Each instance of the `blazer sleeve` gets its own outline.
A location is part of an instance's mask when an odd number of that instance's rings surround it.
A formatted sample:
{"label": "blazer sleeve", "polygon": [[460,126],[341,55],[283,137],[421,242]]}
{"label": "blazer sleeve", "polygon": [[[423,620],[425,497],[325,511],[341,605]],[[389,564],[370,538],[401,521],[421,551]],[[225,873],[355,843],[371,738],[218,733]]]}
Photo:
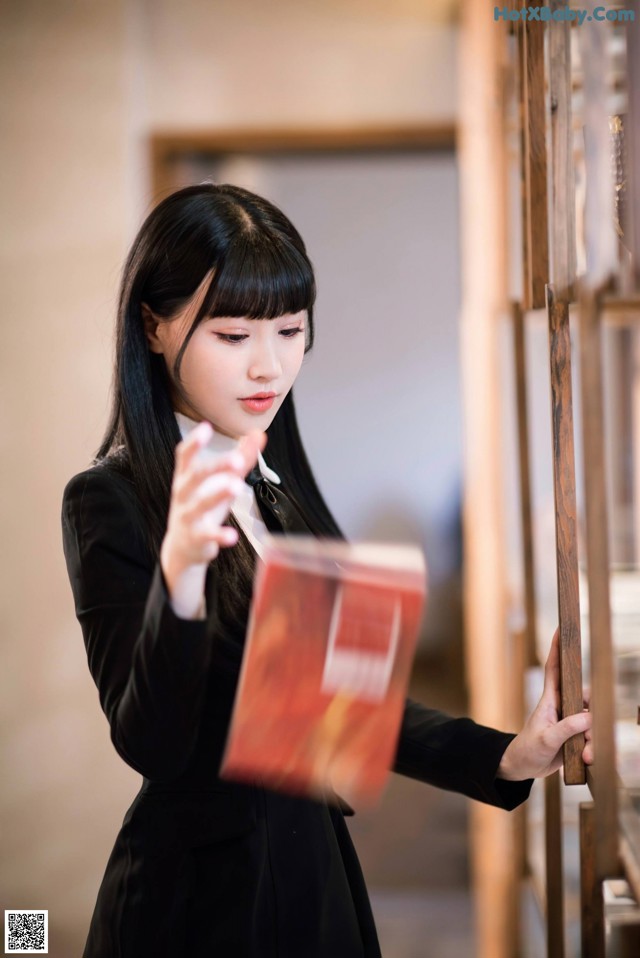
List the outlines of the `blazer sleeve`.
{"label": "blazer sleeve", "polygon": [[504,752],[515,735],[480,725],[467,718],[454,718],[408,699],[404,711],[393,770],[408,777],[449,790],[459,792],[473,799],[511,811],[528,798],[533,781],[512,782],[496,778],[497,770]]}
{"label": "blazer sleeve", "polygon": [[178,777],[185,768],[195,745],[203,707],[216,622],[215,611],[204,620],[181,619],[172,609],[159,560],[154,564],[140,534],[140,510],[132,487],[121,477],[98,467],[75,476],[64,489],[62,508],[62,532],[64,552],[78,619],[82,629],[90,670],[98,689],[101,706],[109,722],[112,743],[125,762],[149,779],[165,781]]}

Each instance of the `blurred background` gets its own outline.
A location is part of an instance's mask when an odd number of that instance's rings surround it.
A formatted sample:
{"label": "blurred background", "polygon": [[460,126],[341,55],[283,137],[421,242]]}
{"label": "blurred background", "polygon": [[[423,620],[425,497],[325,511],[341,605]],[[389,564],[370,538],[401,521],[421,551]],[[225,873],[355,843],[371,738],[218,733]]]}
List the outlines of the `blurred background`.
{"label": "blurred background", "polygon": [[[458,10],[457,0],[80,0],[1,0],[0,5],[0,86],[3,345],[0,354],[2,481],[2,792],[2,908],[48,908],[52,957],[80,956],[102,874],[125,811],[139,788],[140,778],[116,756],[89,672],[61,550],[60,507],[63,487],[93,456],[107,421],[117,289],[122,262],[140,222],[163,192],[205,178],[247,186],[281,206],[301,231],[318,274],[317,338],[295,388],[303,438],[322,491],[349,538],[413,541],[424,547],[430,571],[430,596],[412,684],[413,696],[458,714],[465,711],[460,600],[462,449],[458,315],[460,306],[458,178],[456,154]],[[466,800],[393,777],[380,808],[349,821],[369,885],[385,958],[473,955],[471,903],[468,884]]]}

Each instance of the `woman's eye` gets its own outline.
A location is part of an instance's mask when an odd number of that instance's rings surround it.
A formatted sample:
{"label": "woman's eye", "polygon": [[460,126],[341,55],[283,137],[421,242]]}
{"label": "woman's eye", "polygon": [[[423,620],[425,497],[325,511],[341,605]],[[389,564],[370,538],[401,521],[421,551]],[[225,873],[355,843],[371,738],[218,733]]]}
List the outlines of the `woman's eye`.
{"label": "woman's eye", "polygon": [[[237,344],[248,338],[248,334],[234,334],[216,333],[217,338],[224,342],[233,344]],[[281,330],[280,333],[284,338],[292,338],[304,331],[302,327],[297,327]]]}
{"label": "woman's eye", "polygon": [[303,327],[295,327],[297,328],[292,328],[281,330],[281,334],[287,338],[292,338],[298,333],[303,332]]}

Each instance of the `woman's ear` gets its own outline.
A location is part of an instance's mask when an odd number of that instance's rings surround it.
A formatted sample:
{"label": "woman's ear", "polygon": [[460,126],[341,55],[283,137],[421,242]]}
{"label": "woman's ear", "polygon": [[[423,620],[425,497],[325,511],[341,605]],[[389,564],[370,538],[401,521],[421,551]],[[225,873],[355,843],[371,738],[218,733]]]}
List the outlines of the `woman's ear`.
{"label": "woman's ear", "polygon": [[146,337],[149,343],[149,347],[152,352],[160,354],[164,352],[163,344],[158,334],[159,322],[146,303],[142,303],[142,316],[144,327]]}

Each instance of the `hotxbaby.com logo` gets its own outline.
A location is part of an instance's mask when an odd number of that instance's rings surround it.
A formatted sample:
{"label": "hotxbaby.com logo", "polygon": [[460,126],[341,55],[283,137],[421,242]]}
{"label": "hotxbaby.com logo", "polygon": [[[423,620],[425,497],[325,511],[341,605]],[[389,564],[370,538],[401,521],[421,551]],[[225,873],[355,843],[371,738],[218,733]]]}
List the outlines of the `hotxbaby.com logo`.
{"label": "hotxbaby.com logo", "polygon": [[598,6],[591,11],[584,9],[572,9],[567,6],[552,10],[549,6],[531,6],[518,9],[511,9],[506,6],[500,7],[494,6],[494,20],[516,21],[565,22],[576,21],[578,25],[583,25],[584,21],[635,22],[635,11],[614,9]]}

